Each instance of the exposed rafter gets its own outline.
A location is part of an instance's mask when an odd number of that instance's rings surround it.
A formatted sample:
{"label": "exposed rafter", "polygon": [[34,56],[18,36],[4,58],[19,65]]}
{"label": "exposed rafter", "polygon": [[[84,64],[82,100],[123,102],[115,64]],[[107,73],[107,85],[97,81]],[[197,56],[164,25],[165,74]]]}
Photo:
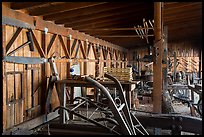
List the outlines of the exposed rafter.
{"label": "exposed rafter", "polygon": [[[117,18],[117,16],[121,17],[121,19],[124,15],[125,14],[129,13],[129,14],[133,13],[135,14],[139,12],[143,12],[140,10],[146,10],[145,5],[142,9],[142,6],[138,11],[134,9],[137,5],[137,3],[134,3],[130,5],[128,4],[119,5],[117,8],[104,10],[105,11],[96,11],[96,12],[92,14],[82,15],[77,16],[72,18],[73,17],[67,17],[61,20],[56,20],[55,23],[60,24],[70,24],[68,23],[72,24],[81,22],[84,23],[82,22],[87,22],[87,21],[91,22],[97,19],[100,20],[102,20],[108,17],[112,17]],[[127,10],[125,9],[129,8],[129,10]]]}
{"label": "exposed rafter", "polygon": [[92,6],[99,5],[105,2],[100,3],[98,2],[79,2],[81,3],[75,2],[65,2],[61,3],[56,5],[57,4],[50,4],[50,6],[44,7],[39,7],[32,10],[30,10],[30,15],[37,16],[43,16],[52,14],[56,14],[56,13],[69,11],[78,10],[83,8],[87,8]]}
{"label": "exposed rafter", "polygon": [[32,2],[34,3],[28,2],[22,2],[24,3],[18,2],[12,2],[11,4],[11,8],[15,10],[19,10],[31,8],[38,7],[44,5],[46,5],[50,2]]}
{"label": "exposed rafter", "polygon": [[[11,9],[16,10],[22,10],[23,13],[26,13],[32,16],[38,16],[43,19],[67,28],[70,29],[77,30],[96,37],[103,36],[109,36],[107,37],[99,37],[112,43],[119,44],[122,46],[141,45],[141,43],[146,44],[145,40],[134,36],[137,34],[134,29],[127,29],[135,27],[138,28],[137,24],[142,28],[141,21],[143,18],[148,19],[153,19],[154,7],[154,3],[134,2],[128,3],[130,2],[27,2],[21,3],[13,2],[9,2],[9,4],[4,3],[4,5],[8,5]],[[175,34],[183,39],[187,38],[188,33],[190,39],[202,39],[202,31],[199,29],[202,28],[202,2],[164,2],[163,7],[163,21],[164,25],[168,26],[168,30],[171,35],[168,36],[169,41],[170,41],[176,38]],[[33,24],[32,22],[26,19],[22,19],[26,22]],[[150,36],[150,41],[153,42],[153,40]],[[62,30],[65,35],[67,33],[63,30]],[[114,37],[115,36],[120,36],[120,38]],[[132,35],[134,35],[128,38],[126,37]],[[187,33],[184,33],[185,28]],[[145,29],[144,33],[148,31]],[[154,30],[148,30],[152,32]],[[37,25],[39,22],[37,20]],[[138,33],[143,33],[142,31]]]}

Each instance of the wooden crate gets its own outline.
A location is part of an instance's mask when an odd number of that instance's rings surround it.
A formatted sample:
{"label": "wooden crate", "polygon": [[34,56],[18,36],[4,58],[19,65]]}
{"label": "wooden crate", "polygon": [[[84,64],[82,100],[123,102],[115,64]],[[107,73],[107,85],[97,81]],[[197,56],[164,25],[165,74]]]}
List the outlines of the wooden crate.
{"label": "wooden crate", "polygon": [[[108,73],[113,76],[117,78],[118,80],[123,81],[132,81],[133,80],[132,73],[132,67],[122,68],[112,68],[104,67],[104,74],[107,73]],[[104,80],[107,80],[107,78],[104,78]]]}

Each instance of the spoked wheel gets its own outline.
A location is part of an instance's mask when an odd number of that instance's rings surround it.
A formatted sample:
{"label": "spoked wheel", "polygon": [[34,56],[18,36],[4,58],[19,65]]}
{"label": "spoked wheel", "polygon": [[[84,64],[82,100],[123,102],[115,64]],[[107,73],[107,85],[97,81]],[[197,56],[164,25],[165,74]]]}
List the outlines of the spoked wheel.
{"label": "spoked wheel", "polygon": [[[88,98],[81,97],[77,97],[73,100],[79,102],[75,104],[69,104],[67,107],[59,106],[52,111],[56,111],[58,109],[63,109],[67,111],[67,112],[75,117],[75,118],[71,120],[76,120],[79,118],[80,120],[88,122],[93,124],[99,127],[104,129],[106,132],[114,134],[119,135],[121,134],[117,127],[119,126],[117,122],[113,119],[113,115],[112,113],[107,106],[107,105],[100,102],[93,101]],[[71,119],[67,119],[67,124],[70,120]]]}

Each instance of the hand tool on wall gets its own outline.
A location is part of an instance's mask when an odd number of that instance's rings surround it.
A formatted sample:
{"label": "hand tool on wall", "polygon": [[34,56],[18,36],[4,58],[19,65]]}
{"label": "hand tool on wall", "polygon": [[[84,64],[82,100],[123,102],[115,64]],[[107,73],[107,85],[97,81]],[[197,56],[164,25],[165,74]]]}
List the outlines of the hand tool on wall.
{"label": "hand tool on wall", "polygon": [[34,24],[35,23],[31,24],[27,22],[22,21],[18,19],[5,16],[2,14],[2,25],[7,25],[17,27],[28,29],[35,29],[36,28]]}
{"label": "hand tool on wall", "polygon": [[[14,63],[21,64],[40,64],[49,62],[50,64],[50,66],[52,74],[49,79],[49,82],[47,90],[46,103],[46,112],[48,113],[50,108],[49,107],[49,106],[51,99],[52,92],[55,84],[55,80],[56,81],[60,79],[59,76],[59,74],[58,74],[56,65],[53,57],[52,57],[48,59],[37,57],[27,57],[11,56],[5,56],[3,59],[4,62]],[[32,78],[34,77],[33,75],[35,74],[32,74]],[[34,102],[31,103],[34,104]],[[32,80],[33,82],[33,79]]]}
{"label": "hand tool on wall", "polygon": [[17,48],[7,54],[7,56],[9,56],[13,54],[17,51],[24,47],[28,44],[29,46],[30,51],[34,51],[34,48],[32,35],[30,30],[29,29],[26,33],[28,41],[24,43]]}
{"label": "hand tool on wall", "polygon": [[183,58],[181,58],[182,62],[188,65],[189,62],[187,62],[189,61]]}
{"label": "hand tool on wall", "polygon": [[188,67],[189,63],[188,65],[187,63],[178,61],[177,67],[180,63],[182,66]]}
{"label": "hand tool on wall", "polygon": [[196,67],[197,67],[197,64],[196,64],[192,62],[190,62],[190,65]]}
{"label": "hand tool on wall", "polygon": [[193,71],[198,71],[196,67],[196,65],[190,64],[192,72]]}
{"label": "hand tool on wall", "polygon": [[173,53],[174,58],[174,62],[173,75],[173,79],[174,81],[176,76],[176,72],[177,70],[176,71],[177,67],[178,60],[177,59],[177,54],[175,50]]}
{"label": "hand tool on wall", "polygon": [[47,62],[47,59],[38,57],[29,57],[15,56],[4,56],[2,61],[11,63],[22,64],[41,64]]}
{"label": "hand tool on wall", "polygon": [[186,71],[188,71],[188,68],[179,62],[177,63],[181,65],[181,69],[182,68]]}
{"label": "hand tool on wall", "polygon": [[188,59],[187,61],[186,59],[182,57],[182,59],[181,57],[182,61],[186,62],[187,63],[188,63]]}
{"label": "hand tool on wall", "polygon": [[[51,97],[55,83],[56,81],[60,79],[59,77],[59,73],[58,75],[56,64],[53,57],[51,58],[49,58],[48,61],[50,64],[50,66],[52,74],[49,79],[48,88],[47,87],[47,91],[46,95],[47,93],[46,100],[46,112],[47,114],[50,110],[50,105]],[[59,98],[59,94],[58,92],[58,96]]]}
{"label": "hand tool on wall", "polygon": [[193,59],[190,60],[195,63],[196,65],[197,63],[198,62]]}
{"label": "hand tool on wall", "polygon": [[147,44],[149,44],[148,35],[148,29],[149,31],[148,27],[149,29],[147,21],[146,22],[144,17],[143,19],[143,23],[145,30],[145,36],[144,37],[146,38]]}

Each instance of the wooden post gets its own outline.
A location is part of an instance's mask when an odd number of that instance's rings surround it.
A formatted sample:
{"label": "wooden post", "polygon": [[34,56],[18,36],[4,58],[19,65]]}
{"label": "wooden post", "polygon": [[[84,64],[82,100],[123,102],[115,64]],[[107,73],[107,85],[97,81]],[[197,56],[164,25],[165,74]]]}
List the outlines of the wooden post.
{"label": "wooden post", "polygon": [[100,47],[98,43],[95,48],[96,48],[96,58],[94,58],[98,61],[96,62],[95,63],[95,77],[99,77],[99,66],[100,58],[100,54],[101,50],[100,52]]}
{"label": "wooden post", "polygon": [[[85,41],[84,44],[84,48],[86,55],[87,55],[88,49],[88,41]],[[87,61],[85,61],[84,64],[84,75],[87,75]],[[85,60],[86,59],[89,57],[87,56],[86,56]]]}
{"label": "wooden post", "polygon": [[[72,55],[71,54],[71,37],[70,35],[68,39],[67,37],[67,49],[70,56],[70,59]],[[65,77],[70,78],[71,78],[70,69],[70,62],[65,63],[67,64],[67,76]]]}
{"label": "wooden post", "polygon": [[174,112],[174,109],[173,109],[171,100],[167,87],[168,86],[167,83],[168,65],[167,57],[168,51],[168,30],[167,26],[164,26],[163,33],[164,31],[164,37],[163,52],[162,67],[163,77],[162,75],[163,79],[163,94],[162,98],[163,96],[162,100],[163,98],[162,103],[162,113],[170,113]]}
{"label": "wooden post", "polygon": [[[41,74],[42,84],[43,82],[42,87],[42,91],[44,92],[41,92],[41,100],[42,110],[41,108],[42,112],[40,113],[44,114],[46,110],[46,98],[47,82],[47,76],[49,75],[47,70],[49,66],[49,64],[47,63],[43,64],[42,65],[42,72]],[[41,38],[42,43],[40,44],[42,44],[42,48],[45,54],[45,55],[47,59],[47,50],[46,35],[43,31],[42,34],[42,40]]]}
{"label": "wooden post", "polygon": [[[2,97],[1,95],[1,103],[2,105],[0,107],[1,111],[2,109],[1,114],[1,131],[4,131],[6,129],[7,125],[7,115],[8,111],[7,113],[6,97],[6,85],[7,87],[6,82],[6,74],[5,76],[6,68],[6,63],[2,61],[2,68],[1,66],[2,72],[1,70],[2,74],[1,74],[3,79],[1,80],[3,80],[2,89],[3,91],[1,93]],[[2,55],[3,57],[6,56],[6,49],[5,44],[6,46],[6,38],[5,36],[7,32],[6,31],[6,26],[4,25],[2,25]]]}
{"label": "wooden post", "polygon": [[175,50],[173,56],[174,54],[174,63],[173,76],[173,81],[175,81],[176,77],[176,72],[177,66],[176,68],[177,64],[177,54]]}
{"label": "wooden post", "polygon": [[202,50],[200,50],[199,57],[199,78],[202,78]]}
{"label": "wooden post", "polygon": [[[157,113],[161,113],[162,95],[162,44],[157,44],[157,47],[154,48],[158,51],[154,52],[154,54],[157,54],[158,52],[158,55],[154,55],[156,59],[156,62],[153,63],[153,76],[154,80],[153,85],[153,112]],[[162,36],[162,19],[161,21],[162,13],[161,15],[162,11],[161,8],[162,2],[155,2],[154,5],[154,27],[155,43],[156,43],[161,40]]]}
{"label": "wooden post", "polygon": [[[84,49],[86,54],[86,58],[85,59],[89,58],[88,57],[87,52],[88,52],[88,48],[87,48],[89,43],[87,42],[89,41],[84,41]],[[85,87],[81,87],[82,92],[81,90],[82,97],[86,97],[87,92],[87,88]],[[87,75],[87,67],[88,65],[86,60],[84,63],[84,75]]]}
{"label": "wooden post", "polygon": [[167,66],[168,64],[167,60],[168,48],[167,44],[168,36],[168,29],[166,25],[164,28],[164,43],[163,47],[164,51],[163,53],[163,57],[162,57],[164,62],[162,63],[163,65],[162,69],[163,67],[163,89],[165,93],[167,90],[167,76],[168,70]]}

